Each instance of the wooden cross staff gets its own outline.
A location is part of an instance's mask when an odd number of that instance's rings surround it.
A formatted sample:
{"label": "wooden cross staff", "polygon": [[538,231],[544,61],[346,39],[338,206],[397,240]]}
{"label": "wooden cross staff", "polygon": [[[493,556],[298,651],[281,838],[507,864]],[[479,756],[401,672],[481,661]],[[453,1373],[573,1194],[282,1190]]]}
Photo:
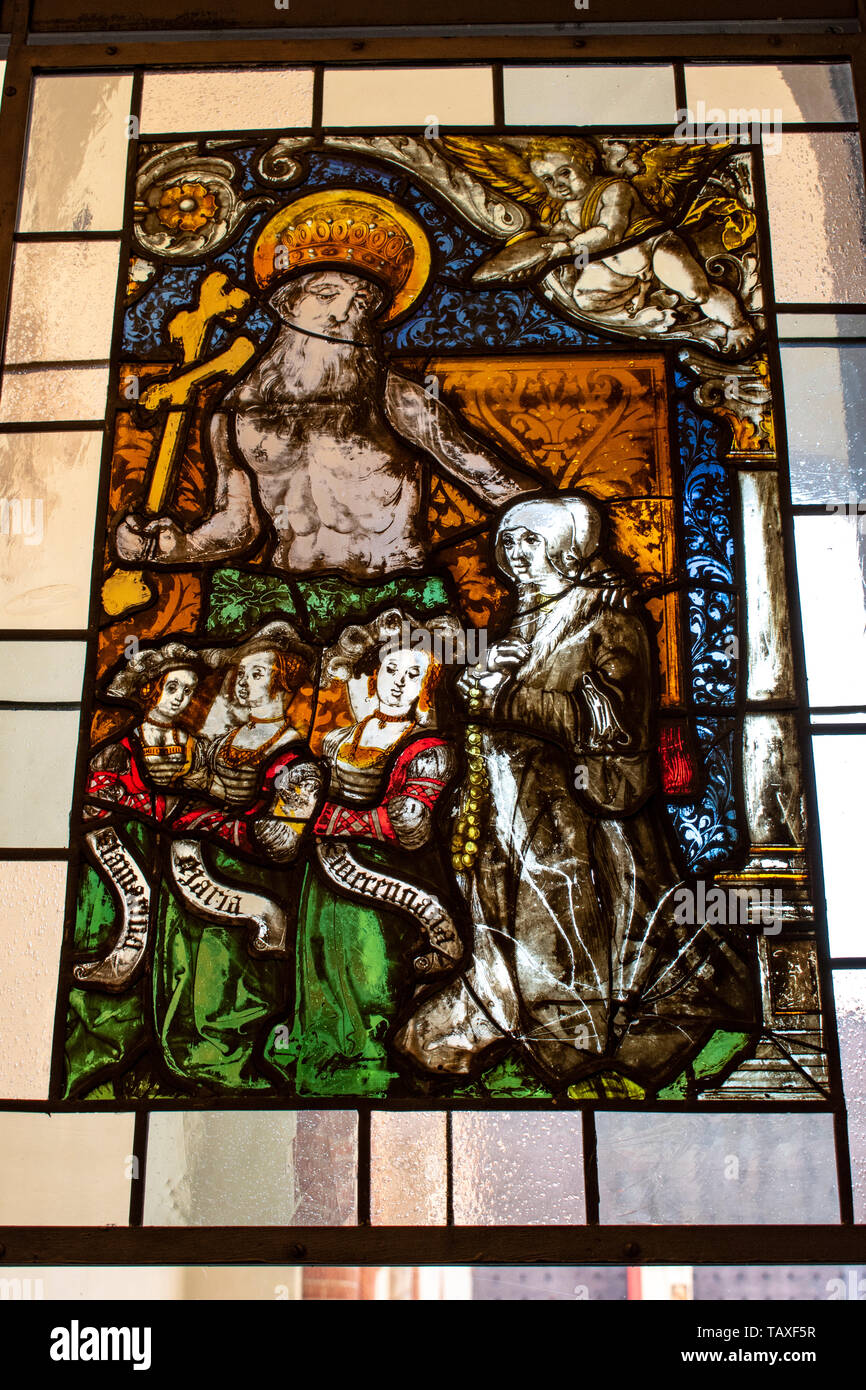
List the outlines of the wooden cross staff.
{"label": "wooden cross staff", "polygon": [[[232,324],[249,302],[249,294],[231,283],[222,272],[211,272],[201,283],[196,308],[181,311],[170,320],[168,330],[171,339],[180,345],[183,364],[190,369],[166,381],[156,382],[141,395],[140,405],[149,412],[167,404],[169,409],[152,469],[143,512],[150,517],[160,516],[170,495],[190,407],[196,392],[201,385],[220,375],[235,376],[255,353],[255,344],[245,336],[236,337],[223,352],[205,362],[201,360],[211,328],[219,319]],[[152,594],[140,570],[116,570],[103,584],[102,599],[105,612],[111,616],[118,616],[146,601]]]}

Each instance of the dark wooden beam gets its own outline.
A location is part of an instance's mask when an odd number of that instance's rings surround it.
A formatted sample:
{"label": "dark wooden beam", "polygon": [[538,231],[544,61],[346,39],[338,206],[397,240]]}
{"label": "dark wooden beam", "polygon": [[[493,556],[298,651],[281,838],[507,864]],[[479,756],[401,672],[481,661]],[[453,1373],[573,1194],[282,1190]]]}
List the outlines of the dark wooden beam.
{"label": "dark wooden beam", "polygon": [[852,1265],[866,1262],[866,1226],[732,1226],[587,1226],[577,1227],[340,1227],[336,1228],[232,1227],[34,1227],[0,1228],[0,1275],[4,1266],[69,1264],[74,1265],[398,1265],[482,1265],[805,1264]]}

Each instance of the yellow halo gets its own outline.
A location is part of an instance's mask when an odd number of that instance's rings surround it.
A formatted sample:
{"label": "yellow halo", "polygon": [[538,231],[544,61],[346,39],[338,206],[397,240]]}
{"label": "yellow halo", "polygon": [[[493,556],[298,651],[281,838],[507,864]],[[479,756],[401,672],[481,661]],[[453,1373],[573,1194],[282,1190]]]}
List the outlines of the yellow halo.
{"label": "yellow halo", "polygon": [[[393,200],[359,189],[323,189],[300,198],[281,209],[264,227],[253,248],[253,267],[257,283],[263,288],[294,270],[319,269],[328,266],[369,273],[392,292],[391,304],[381,318],[386,322],[400,315],[416,300],[428,278],[432,261],[429,241],[421,225]],[[273,266],[278,246],[285,247],[291,264],[278,270]]]}

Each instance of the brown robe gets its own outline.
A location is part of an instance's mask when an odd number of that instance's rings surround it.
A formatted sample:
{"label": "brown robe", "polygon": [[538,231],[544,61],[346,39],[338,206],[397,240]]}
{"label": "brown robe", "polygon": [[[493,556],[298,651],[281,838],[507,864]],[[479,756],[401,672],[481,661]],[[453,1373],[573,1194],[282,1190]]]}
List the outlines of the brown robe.
{"label": "brown robe", "polygon": [[427,1071],[462,1074],[478,1072],[514,1043],[525,1049],[542,1073],[565,1085],[602,1068],[616,1070],[648,1088],[665,1084],[719,1027],[749,1027],[753,1019],[748,943],[736,927],[680,926],[674,920],[673,890],[681,883],[656,795],[651,651],[643,620],[623,602],[622,590],[578,582],[515,618],[508,635],[529,643],[530,656],[499,689],[480,740],[489,786],[475,864],[458,877],[472,921],[472,946],[463,970],[452,983],[424,997],[394,1039],[398,1049]]}

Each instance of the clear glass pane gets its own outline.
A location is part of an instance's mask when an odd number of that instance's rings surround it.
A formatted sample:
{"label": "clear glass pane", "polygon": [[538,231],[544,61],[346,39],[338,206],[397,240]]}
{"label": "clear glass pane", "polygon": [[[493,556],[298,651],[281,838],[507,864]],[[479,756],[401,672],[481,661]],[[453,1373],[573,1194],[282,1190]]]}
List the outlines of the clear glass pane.
{"label": "clear glass pane", "polygon": [[402,1112],[374,1112],[371,1118],[371,1219],[375,1225],[442,1225],[446,1223],[447,1184],[446,1161],[446,1117],[444,1113]]}
{"label": "clear glass pane", "polygon": [[122,225],[126,166],[129,147],[129,116],[132,88],[131,75],[56,75],[35,77],[24,179],[18,227],[24,232],[115,230]]}
{"label": "clear glass pane", "polygon": [[294,1220],[296,1225],[349,1225],[357,1223],[357,1112],[330,1110],[324,1111],[306,1110],[298,1112],[294,1149],[295,1192],[297,1201]]}
{"label": "clear glass pane", "polygon": [[323,119],[326,126],[371,127],[381,125],[417,125],[419,137],[430,123],[452,124],[458,122],[471,125],[492,123],[493,117],[493,93],[491,68],[486,67],[461,68],[377,69],[326,69],[324,80]]}
{"label": "clear glass pane", "polygon": [[77,711],[2,709],[0,713],[0,766],[4,770],[0,786],[0,846],[18,848],[62,848],[68,844],[70,811],[80,716]]}
{"label": "clear glass pane", "polygon": [[787,423],[792,499],[794,503],[843,502],[866,498],[866,350],[859,347],[783,347],[781,354]]}
{"label": "clear glass pane", "polygon": [[866,336],[866,315],[851,313],[834,315],[817,313],[801,313],[797,314],[779,314],[776,319],[779,339],[820,338],[832,339],[862,337]]}
{"label": "clear glass pane", "polygon": [[[725,63],[709,65],[686,64],[685,71],[688,106],[694,116],[697,103],[703,101],[705,108],[721,108],[731,122],[736,119],[730,112],[758,109],[769,121],[806,122],[857,121],[856,106],[849,64],[747,64]],[[721,119],[709,113],[705,120]]]}
{"label": "clear glass pane", "polygon": [[133,1155],[134,1116],[130,1114],[45,1114],[0,1111],[0,1225],[128,1225]]}
{"label": "clear glass pane", "polygon": [[781,140],[771,134],[764,143],[772,145],[764,160],[772,246],[775,293],[778,302],[862,303],[866,298],[866,202],[859,139],[854,133],[824,133],[802,134],[786,132]]}
{"label": "clear glass pane", "polygon": [[585,1220],[581,1114],[577,1113],[550,1115],[528,1112],[502,1112],[488,1113],[469,1112],[453,1116],[454,1223],[470,1225],[576,1224]]}
{"label": "clear glass pane", "polygon": [[[15,249],[5,363],[106,360],[110,353],[120,243],[112,241],[86,242],[49,242],[19,243]],[[58,296],[58,286],[62,286],[62,297]]]}
{"label": "clear glass pane", "polygon": [[560,124],[564,126],[651,123],[674,124],[676,110],[673,68],[659,65],[609,66],[580,65],[572,67],[506,67],[504,74],[505,118],[509,124],[529,126]]}
{"label": "clear glass pane", "polygon": [[69,432],[0,435],[0,468],[5,496],[0,499],[0,626],[8,628],[82,628],[87,625],[93,552],[94,517],[97,494],[102,436],[95,432]]}
{"label": "clear glass pane", "polygon": [[312,71],[301,67],[261,70],[149,73],[144,76],[140,128],[142,133],[276,129],[309,126],[312,118]]}
{"label": "clear glass pane", "polygon": [[866,512],[861,520],[858,516],[802,516],[795,518],[796,555],[805,647],[809,700],[812,705],[866,704],[866,591],[863,586],[866,569]]}
{"label": "clear glass pane", "polygon": [[30,423],[48,421],[97,420],[104,417],[109,376],[108,367],[72,367],[64,370],[40,369],[7,369],[3,376],[0,394],[0,423]]}
{"label": "clear glass pane", "polygon": [[66,862],[0,861],[0,1039],[0,1097],[7,1099],[43,1099],[48,1093],[52,1037],[56,1004],[58,971],[63,926],[67,870]]}
{"label": "clear glass pane", "polygon": [[830,949],[833,956],[866,956],[866,927],[860,871],[863,853],[862,788],[866,779],[866,735],[816,735],[812,741],[816,780]]}
{"label": "clear glass pane", "polygon": [[808,1114],[672,1115],[605,1112],[597,1115],[600,1215],[604,1224],[653,1222],[726,1224],[831,1223],[839,1220],[832,1116]]}
{"label": "clear glass pane", "polygon": [[[851,1297],[850,1289],[856,1289],[865,1271],[863,1267],[814,1265],[810,1266],[695,1266],[693,1273],[693,1299],[703,1301],[739,1301],[800,1300],[819,1301]],[[863,1297],[862,1288],[859,1294],[855,1292],[852,1297]]]}
{"label": "clear glass pane", "polygon": [[144,1223],[158,1225],[268,1225],[343,1224],[353,1219],[357,1160],[356,1117],[353,1111],[298,1116],[295,1112],[183,1112],[153,1113],[149,1124]]}
{"label": "clear glass pane", "polygon": [[847,1111],[849,1148],[851,1157],[854,1198],[854,1220],[859,1223],[866,1222],[866,970],[841,970],[833,972],[833,980],[844,1090]]}
{"label": "clear glass pane", "polygon": [[0,700],[8,702],[75,702],[81,700],[86,648],[85,642],[22,640],[0,642]]}

